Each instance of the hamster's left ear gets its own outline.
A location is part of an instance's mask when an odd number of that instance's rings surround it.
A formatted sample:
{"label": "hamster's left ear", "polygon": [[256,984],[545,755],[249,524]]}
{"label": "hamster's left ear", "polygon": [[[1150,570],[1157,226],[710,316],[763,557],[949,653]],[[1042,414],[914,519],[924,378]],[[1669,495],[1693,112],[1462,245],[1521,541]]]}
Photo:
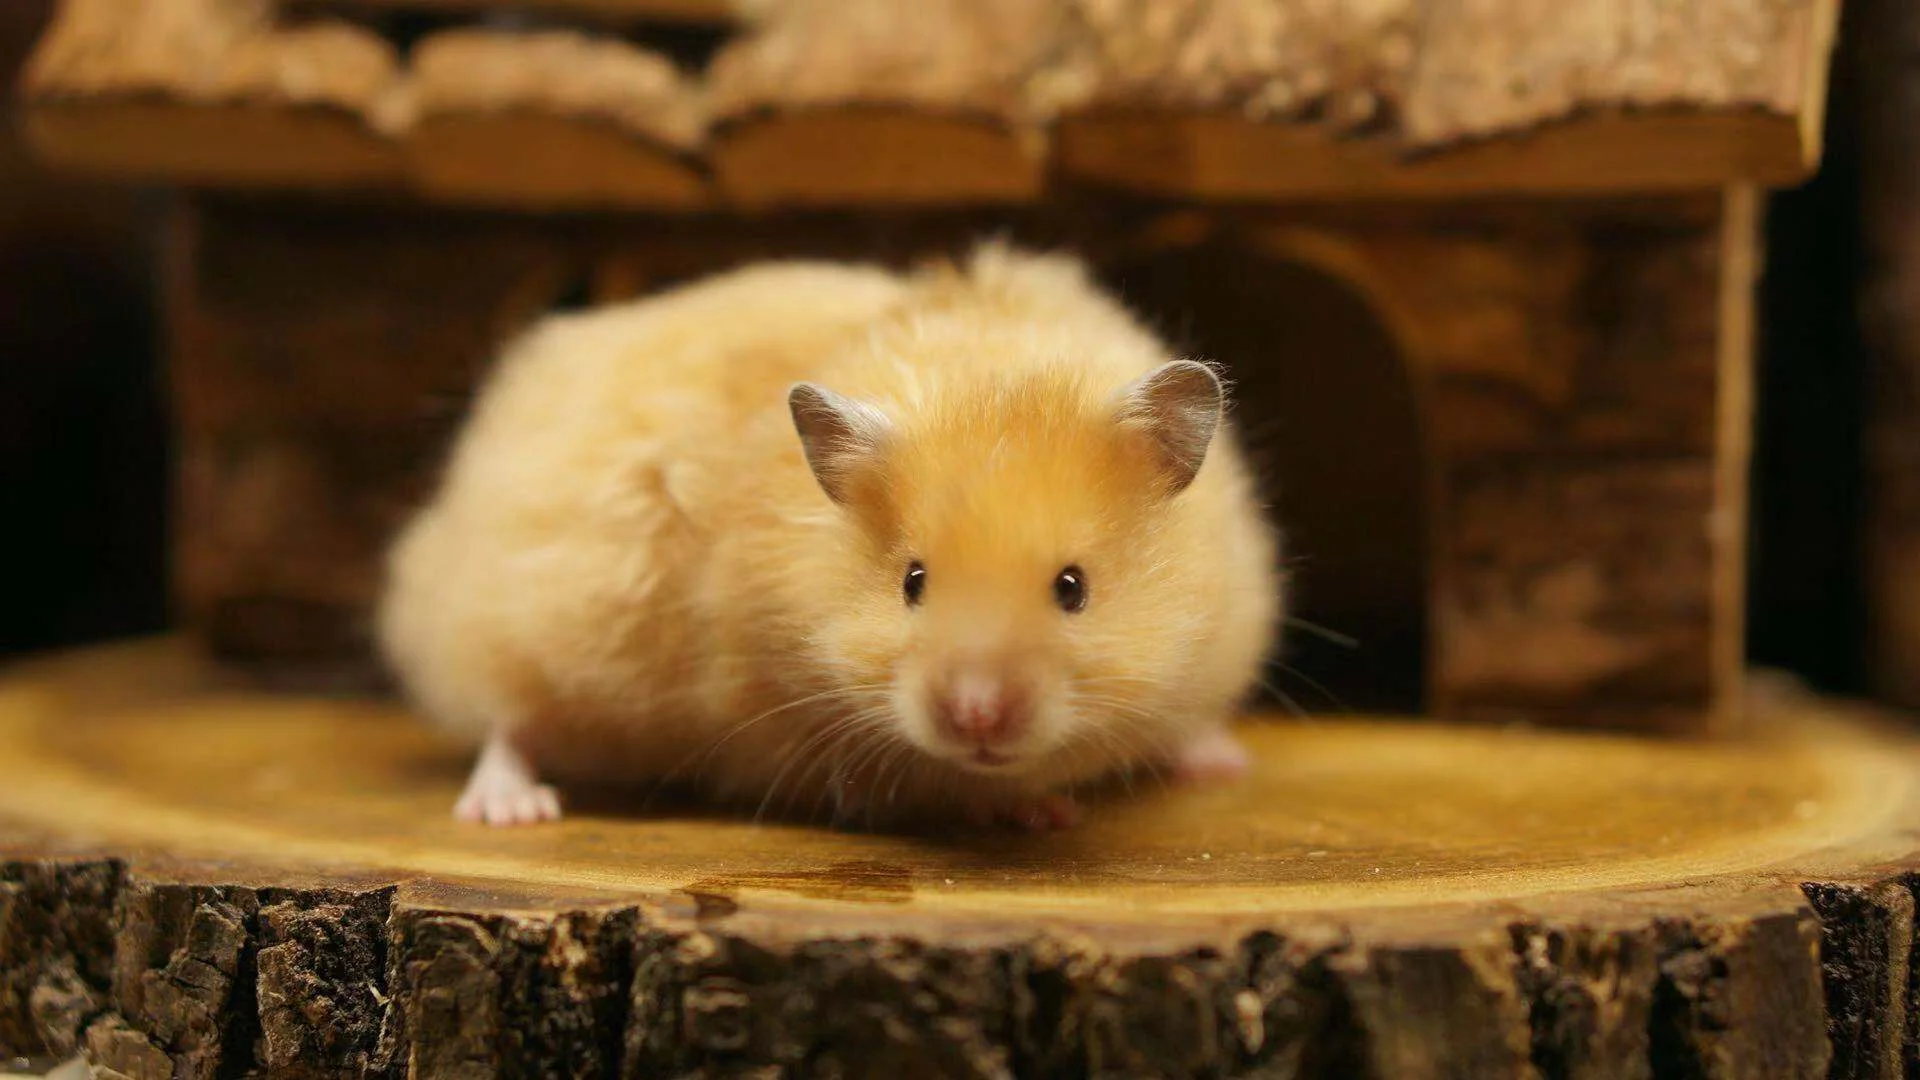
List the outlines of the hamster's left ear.
{"label": "hamster's left ear", "polygon": [[1199,470],[1220,424],[1226,395],[1222,381],[1210,366],[1193,360],[1176,360],[1158,367],[1125,388],[1119,410],[1120,423],[1149,436],[1161,464],[1170,495],[1186,489]]}
{"label": "hamster's left ear", "polygon": [[837,503],[847,503],[858,479],[876,462],[890,429],[889,421],[878,409],[845,397],[814,383],[794,384],[789,393],[790,410],[810,468],[825,493]]}

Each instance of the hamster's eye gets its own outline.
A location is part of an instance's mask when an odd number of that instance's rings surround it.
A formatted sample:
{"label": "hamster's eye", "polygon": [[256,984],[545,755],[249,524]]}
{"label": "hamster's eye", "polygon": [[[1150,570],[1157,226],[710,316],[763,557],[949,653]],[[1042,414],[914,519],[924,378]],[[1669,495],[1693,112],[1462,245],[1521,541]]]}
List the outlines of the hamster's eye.
{"label": "hamster's eye", "polygon": [[906,602],[909,606],[917,606],[920,602],[924,591],[927,574],[925,569],[917,560],[908,566],[903,583],[903,591]]}
{"label": "hamster's eye", "polygon": [[1076,613],[1084,609],[1087,602],[1087,585],[1085,573],[1077,566],[1070,565],[1061,571],[1053,581],[1053,593],[1056,604],[1065,612]]}

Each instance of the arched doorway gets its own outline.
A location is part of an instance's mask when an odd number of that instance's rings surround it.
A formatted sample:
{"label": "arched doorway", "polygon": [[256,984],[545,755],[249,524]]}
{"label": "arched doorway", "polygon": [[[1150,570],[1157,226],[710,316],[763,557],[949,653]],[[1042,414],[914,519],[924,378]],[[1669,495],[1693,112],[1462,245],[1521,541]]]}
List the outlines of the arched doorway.
{"label": "arched doorway", "polygon": [[1418,711],[1424,704],[1428,564],[1424,445],[1412,382],[1397,344],[1367,300],[1346,283],[1310,266],[1212,242],[1119,263],[1108,268],[1107,280],[1185,353],[1226,363],[1236,384],[1236,407],[1242,433],[1284,536],[1293,616],[1268,681],[1270,699],[1312,711]]}

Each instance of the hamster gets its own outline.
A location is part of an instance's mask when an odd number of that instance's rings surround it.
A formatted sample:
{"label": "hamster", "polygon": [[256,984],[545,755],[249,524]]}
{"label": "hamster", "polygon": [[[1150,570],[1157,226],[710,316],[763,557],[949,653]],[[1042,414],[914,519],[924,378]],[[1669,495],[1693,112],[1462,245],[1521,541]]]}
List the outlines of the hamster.
{"label": "hamster", "polygon": [[1177,358],[1069,257],[987,243],[961,260],[899,273],[868,266],[799,261],[758,264],[632,302],[547,318],[506,347],[458,438],[436,492],[392,544],[378,617],[379,645],[414,707],[480,747],[455,816],[497,825],[558,818],[556,783],[684,783],[729,806],[877,823],[919,820],[1066,826],[1078,816],[1071,789],[1127,769],[1188,778],[1236,776],[1248,761],[1229,724],[1257,677],[1282,616],[1277,544],[1225,410],[1223,383],[1209,365]]}

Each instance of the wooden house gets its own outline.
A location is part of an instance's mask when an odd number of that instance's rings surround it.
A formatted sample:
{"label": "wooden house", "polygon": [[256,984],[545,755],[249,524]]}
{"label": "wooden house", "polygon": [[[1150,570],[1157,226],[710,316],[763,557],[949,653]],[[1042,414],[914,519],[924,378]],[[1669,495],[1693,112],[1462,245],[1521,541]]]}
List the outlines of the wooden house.
{"label": "wooden house", "polygon": [[225,656],[295,673],[363,666],[379,548],[420,490],[495,342],[547,309],[629,296],[757,256],[794,253],[912,258],[991,229],[1083,251],[1181,344],[1228,362],[1299,562],[1291,568],[1304,618],[1360,640],[1352,657],[1295,632],[1296,670],[1337,683],[1356,702],[1455,717],[1689,729],[1726,722],[1741,663],[1744,523],[1757,213],[1765,188],[1802,179],[1816,162],[1835,6],[1830,0],[1309,4],[1285,0],[416,0],[67,0],[25,74],[26,132],[50,166],[181,190],[165,243],[167,324],[178,443],[177,591],[185,620]]}

